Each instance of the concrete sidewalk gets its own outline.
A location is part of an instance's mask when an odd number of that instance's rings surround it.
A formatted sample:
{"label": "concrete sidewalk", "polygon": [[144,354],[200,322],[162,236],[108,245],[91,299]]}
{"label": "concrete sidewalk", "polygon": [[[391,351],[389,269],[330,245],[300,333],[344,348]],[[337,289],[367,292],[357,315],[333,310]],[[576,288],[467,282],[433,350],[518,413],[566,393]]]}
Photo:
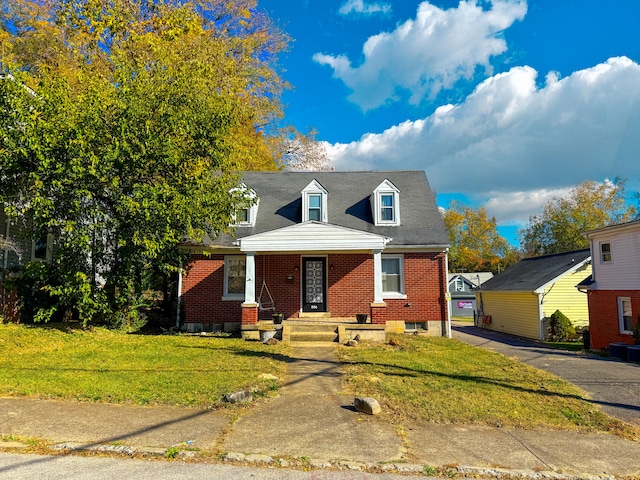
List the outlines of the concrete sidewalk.
{"label": "concrete sidewalk", "polygon": [[234,424],[224,412],[167,407],[144,407],[6,398],[0,399],[0,434],[44,438],[57,443],[70,442],[93,446],[113,444],[163,449],[177,445],[188,445],[209,453],[231,452],[226,457],[241,460],[256,458],[282,459],[285,465],[295,459],[310,459],[312,467],[402,469],[402,465],[413,466],[413,472],[421,471],[424,465],[435,467],[455,466],[462,475],[495,474],[514,474],[540,478],[541,470],[571,476],[605,475],[640,476],[640,443],[605,434],[584,434],[564,431],[507,429],[475,426],[460,426],[425,423],[408,423],[393,426],[376,417],[359,414],[352,406],[353,398],[340,393],[339,364],[333,347],[295,347],[282,394],[274,400],[247,407],[248,411]]}

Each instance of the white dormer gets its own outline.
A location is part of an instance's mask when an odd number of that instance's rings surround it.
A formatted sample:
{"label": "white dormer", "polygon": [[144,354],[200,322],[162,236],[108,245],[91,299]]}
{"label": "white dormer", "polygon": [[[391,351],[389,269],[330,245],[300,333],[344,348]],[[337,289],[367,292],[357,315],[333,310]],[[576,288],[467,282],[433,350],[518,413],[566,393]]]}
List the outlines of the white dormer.
{"label": "white dormer", "polygon": [[380,226],[388,225],[393,226],[400,225],[400,214],[399,191],[395,185],[386,178],[373,192],[373,216],[375,225]]}
{"label": "white dormer", "polygon": [[322,185],[314,179],[301,191],[302,197],[302,221],[305,222],[309,221],[328,222],[327,201],[328,194]]}
{"label": "white dormer", "polygon": [[257,216],[259,202],[259,198],[254,190],[247,187],[243,182],[239,187],[235,188],[229,192],[233,195],[238,195],[238,203],[235,212],[232,216],[232,225],[238,227],[254,227]]}

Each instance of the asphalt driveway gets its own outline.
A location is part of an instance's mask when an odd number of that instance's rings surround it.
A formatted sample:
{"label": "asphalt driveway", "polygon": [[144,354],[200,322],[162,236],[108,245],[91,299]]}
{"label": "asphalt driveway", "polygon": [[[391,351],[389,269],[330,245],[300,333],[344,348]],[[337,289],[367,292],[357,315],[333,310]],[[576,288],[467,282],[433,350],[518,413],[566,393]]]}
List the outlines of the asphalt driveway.
{"label": "asphalt driveway", "polygon": [[486,348],[510,357],[516,357],[521,361],[535,367],[552,373],[578,386],[591,395],[590,401],[601,406],[603,411],[624,421],[640,425],[640,365],[584,353],[559,350],[550,348],[543,344],[477,327],[472,324],[464,322],[453,322],[452,327],[453,338],[478,347]]}

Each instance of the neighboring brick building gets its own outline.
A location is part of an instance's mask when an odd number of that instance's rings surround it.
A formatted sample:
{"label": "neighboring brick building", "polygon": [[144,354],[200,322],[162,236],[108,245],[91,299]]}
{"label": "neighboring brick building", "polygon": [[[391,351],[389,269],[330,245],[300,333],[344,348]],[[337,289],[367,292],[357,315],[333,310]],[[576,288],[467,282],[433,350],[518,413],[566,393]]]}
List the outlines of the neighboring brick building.
{"label": "neighboring brick building", "polygon": [[234,236],[225,235],[184,246],[191,254],[191,260],[185,271],[180,292],[185,324],[194,328],[246,329],[274,313],[282,313],[285,319],[311,316],[354,317],[366,313],[372,323],[383,324],[392,321],[396,328],[401,321],[409,329],[422,328],[439,335],[448,335],[447,288],[447,258],[448,238],[432,192],[423,171],[395,171],[391,172],[248,172],[243,174],[240,189],[254,203],[238,210]]}
{"label": "neighboring brick building", "polygon": [[590,337],[592,349],[602,349],[608,347],[610,343],[621,342],[634,344],[633,329],[640,320],[640,220],[611,226],[587,232],[586,235],[590,242],[593,265],[592,277],[581,285],[580,289],[586,289],[588,296]]}

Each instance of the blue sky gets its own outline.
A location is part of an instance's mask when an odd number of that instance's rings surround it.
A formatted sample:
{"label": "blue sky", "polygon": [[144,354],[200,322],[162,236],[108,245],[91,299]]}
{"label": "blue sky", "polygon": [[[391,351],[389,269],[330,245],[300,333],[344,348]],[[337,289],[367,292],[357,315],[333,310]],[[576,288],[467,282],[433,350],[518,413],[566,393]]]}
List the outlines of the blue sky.
{"label": "blue sky", "polygon": [[442,207],[454,197],[474,206],[483,205],[498,221],[501,233],[514,242],[516,232],[553,197],[566,194],[570,188],[586,180],[601,182],[617,177],[628,178],[627,189],[640,191],[640,0],[595,1],[591,0],[496,0],[492,1],[340,0],[259,0],[259,6],[294,39],[289,52],[280,57],[285,79],[294,87],[283,96],[287,106],[285,120],[300,130],[317,129],[337,170],[424,169]]}

